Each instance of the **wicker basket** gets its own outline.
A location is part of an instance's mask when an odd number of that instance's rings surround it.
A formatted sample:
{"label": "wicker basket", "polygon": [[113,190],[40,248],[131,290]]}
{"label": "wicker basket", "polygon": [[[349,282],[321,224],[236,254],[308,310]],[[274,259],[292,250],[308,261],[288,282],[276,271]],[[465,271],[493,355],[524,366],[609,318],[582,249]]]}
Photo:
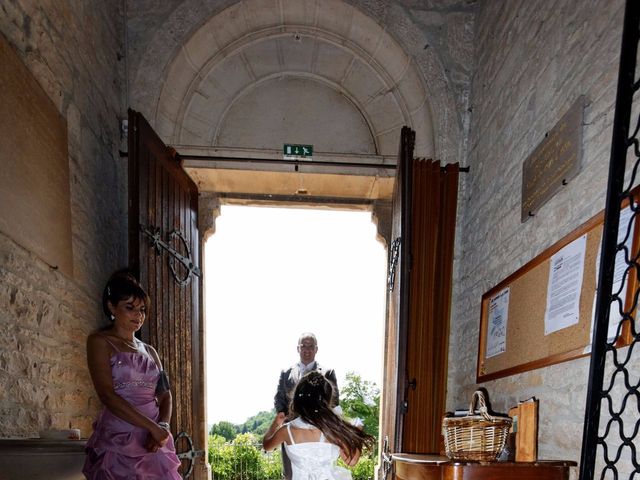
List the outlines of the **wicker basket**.
{"label": "wicker basket", "polygon": [[[457,460],[494,461],[504,448],[512,421],[510,417],[492,417],[488,412],[483,392],[477,390],[473,395],[467,417],[444,417],[443,422],[443,430],[446,454],[449,458]],[[475,415],[476,399],[478,403],[478,409],[481,415]]]}

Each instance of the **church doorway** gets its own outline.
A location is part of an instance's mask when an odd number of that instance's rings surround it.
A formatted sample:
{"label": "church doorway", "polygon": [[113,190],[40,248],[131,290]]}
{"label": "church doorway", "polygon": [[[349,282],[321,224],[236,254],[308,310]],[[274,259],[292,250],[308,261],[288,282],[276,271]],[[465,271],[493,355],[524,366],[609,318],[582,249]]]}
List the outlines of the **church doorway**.
{"label": "church doorway", "polygon": [[[409,259],[413,258],[419,267],[414,271],[415,299],[420,299],[422,289],[450,267],[449,259],[443,264],[423,261],[422,245],[432,244],[434,248],[425,249],[427,257],[451,258],[453,224],[457,191],[457,166],[452,166],[451,174],[437,162],[413,158],[413,132],[407,127],[403,128],[398,164],[401,175],[396,175],[393,202],[382,200],[379,190],[368,190],[377,199],[321,196],[310,197],[298,191],[294,196],[267,193],[246,195],[233,192],[213,193],[204,180],[185,165],[184,156],[162,142],[140,114],[130,110],[129,160],[130,198],[130,262],[158,302],[154,307],[158,314],[147,321],[141,337],[155,344],[170,361],[164,365],[176,380],[176,407],[171,426],[188,440],[181,458],[189,460],[188,473],[194,467],[193,459],[198,457],[198,470],[205,470],[207,437],[205,407],[205,323],[203,313],[203,273],[201,267],[201,256],[205,240],[215,232],[215,218],[224,204],[283,204],[312,207],[330,206],[334,209],[360,209],[368,212],[376,221],[375,229],[391,251],[386,286],[391,298],[386,304],[387,312],[384,331],[384,394],[381,400],[380,429],[385,450],[402,448],[403,439],[415,441],[413,448],[434,451],[439,429],[417,428],[425,422],[403,422],[409,412],[422,410],[425,400],[436,398],[429,412],[441,412],[444,389],[438,385],[445,379],[448,323],[448,292],[442,292],[437,301],[421,307],[410,318],[409,309],[419,305],[410,301]],[[350,193],[350,175],[328,174],[320,185],[327,189],[338,187]],[[439,335],[429,335],[422,317],[437,310],[443,310],[435,317],[447,323],[438,329]],[[434,349],[441,353],[431,369],[422,368],[422,354]],[[417,219],[412,219],[408,204],[423,205],[422,196],[427,200],[426,206],[447,205],[452,207],[416,211]],[[447,211],[448,228],[431,228],[440,224],[439,211]],[[375,174],[364,178],[365,183],[381,184],[380,177]],[[406,173],[415,167],[421,174],[414,178]],[[434,202],[424,195],[428,191],[443,203]],[[300,177],[298,162],[290,176]],[[416,220],[419,228],[413,232],[408,227]],[[384,165],[370,164],[374,171],[384,169]],[[448,255],[437,255],[442,248],[449,251]],[[422,246],[418,251],[412,252],[412,244]],[[430,379],[435,376],[443,380],[434,384]],[[433,397],[433,388],[440,392],[438,398]],[[410,393],[408,384],[418,386]],[[318,178],[323,174],[311,174],[310,178]],[[399,248],[391,245],[391,235]],[[265,229],[253,236],[263,236]],[[419,401],[408,401],[411,395]]]}
{"label": "church doorway", "polygon": [[349,372],[381,388],[382,380],[386,284],[386,250],[367,211],[267,206],[223,205],[216,221],[216,233],[207,240],[204,249],[205,301],[207,422],[209,427],[223,420],[241,427],[251,417],[265,411],[271,411],[279,372],[297,361],[296,343],[300,333],[309,331],[317,335],[319,349],[316,359],[323,365],[336,369],[339,387],[345,387]]}

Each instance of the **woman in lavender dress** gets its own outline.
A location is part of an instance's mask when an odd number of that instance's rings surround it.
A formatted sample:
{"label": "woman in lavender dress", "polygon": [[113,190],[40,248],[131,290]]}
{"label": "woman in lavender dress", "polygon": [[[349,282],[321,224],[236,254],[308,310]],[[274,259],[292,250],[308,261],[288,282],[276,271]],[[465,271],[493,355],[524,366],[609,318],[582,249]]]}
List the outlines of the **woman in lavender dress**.
{"label": "woman in lavender dress", "polygon": [[145,479],[180,480],[178,469],[180,463],[175,452],[169,426],[172,407],[172,399],[167,379],[155,349],[137,339],[134,335],[144,323],[150,298],[131,273],[120,271],[113,274],[106,285],[103,295],[103,309],[112,322],[109,328],[90,335],[87,341],[87,357],[89,370],[97,394],[104,406],[94,425],[94,432],[87,442],[87,454],[83,472],[89,480],[122,480]]}

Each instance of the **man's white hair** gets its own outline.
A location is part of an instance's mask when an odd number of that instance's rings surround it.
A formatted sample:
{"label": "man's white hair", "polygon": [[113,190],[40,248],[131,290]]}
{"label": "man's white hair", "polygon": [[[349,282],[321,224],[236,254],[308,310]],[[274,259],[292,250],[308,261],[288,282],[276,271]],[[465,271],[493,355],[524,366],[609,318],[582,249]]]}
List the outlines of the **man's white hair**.
{"label": "man's white hair", "polygon": [[300,346],[305,339],[309,339],[313,340],[315,346],[316,345],[317,347],[317,341],[316,337],[313,333],[309,332],[305,332],[300,335],[298,342],[298,346],[299,344]]}

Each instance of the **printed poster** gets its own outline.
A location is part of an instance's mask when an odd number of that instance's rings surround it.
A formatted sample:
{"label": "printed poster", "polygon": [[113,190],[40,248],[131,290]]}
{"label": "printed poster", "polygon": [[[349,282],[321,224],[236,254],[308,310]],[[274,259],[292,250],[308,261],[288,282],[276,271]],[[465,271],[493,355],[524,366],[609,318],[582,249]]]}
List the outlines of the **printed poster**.
{"label": "printed poster", "polygon": [[487,339],[485,357],[488,358],[498,355],[506,351],[506,337],[510,288],[508,287],[489,299],[488,319],[487,326]]}
{"label": "printed poster", "polygon": [[586,245],[586,235],[583,235],[562,249],[551,257],[545,316],[545,336],[578,323],[579,319],[579,304],[583,280]]}

